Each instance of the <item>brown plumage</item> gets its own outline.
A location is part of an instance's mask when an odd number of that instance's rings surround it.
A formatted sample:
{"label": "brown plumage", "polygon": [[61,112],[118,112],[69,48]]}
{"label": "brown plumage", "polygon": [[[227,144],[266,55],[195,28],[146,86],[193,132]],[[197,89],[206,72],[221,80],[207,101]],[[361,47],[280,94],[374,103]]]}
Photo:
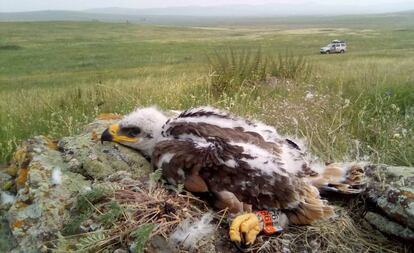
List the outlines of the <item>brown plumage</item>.
{"label": "brown plumage", "polygon": [[279,135],[274,128],[259,122],[253,122],[210,107],[203,107],[188,110],[173,118],[168,119],[155,109],[139,109],[121,120],[119,132],[136,128],[137,135],[121,143],[136,149],[150,157],[153,167],[162,169],[163,176],[170,183],[175,185],[182,184],[187,190],[213,199],[215,207],[222,209],[227,207],[232,213],[270,208],[283,209],[292,224],[309,224],[316,220],[331,217],[334,210],[320,197],[318,189],[355,193],[359,190],[353,188],[361,183],[360,172],[336,165],[326,166],[309,156],[299,142]]}
{"label": "brown plumage", "polygon": [[[246,211],[242,203],[250,205],[255,209],[276,208],[285,209],[292,224],[308,224],[316,220],[329,217],[333,214],[333,209],[321,200],[317,189],[300,178],[286,171],[284,167],[280,156],[283,139],[273,142],[264,139],[262,135],[239,126],[231,128],[204,122],[193,122],[172,120],[163,127],[163,136],[167,139],[156,144],[152,159],[153,165],[162,169],[165,178],[174,184],[183,184],[186,189],[193,192],[212,192],[217,199],[226,194],[228,198],[224,201],[218,201],[214,204],[218,208],[229,207],[232,212]],[[233,143],[246,143],[268,151],[271,155],[266,162],[272,164],[283,173],[265,172],[251,166],[248,161],[256,159],[255,155],[246,152],[242,146]],[[212,111],[208,112],[179,115],[177,119],[191,117],[212,117],[216,116]],[[202,147],[198,146],[197,137],[205,140],[209,145]],[[162,158],[166,154],[175,154],[169,161],[163,163]],[[231,116],[217,115],[217,120],[232,120]],[[226,165],[225,161],[234,160],[235,164]],[[245,121],[246,125],[255,126],[252,122]]]}

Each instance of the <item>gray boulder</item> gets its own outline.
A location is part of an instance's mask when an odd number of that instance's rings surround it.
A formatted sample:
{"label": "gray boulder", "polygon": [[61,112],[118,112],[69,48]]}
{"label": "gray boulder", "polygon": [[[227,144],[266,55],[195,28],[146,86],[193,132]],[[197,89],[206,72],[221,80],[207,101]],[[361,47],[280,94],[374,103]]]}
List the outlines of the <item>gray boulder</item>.
{"label": "gray boulder", "polygon": [[368,179],[368,185],[365,194],[369,201],[374,205],[373,212],[368,212],[365,217],[367,221],[379,230],[387,234],[409,241],[414,241],[414,168],[410,167],[397,167],[382,165],[370,165],[365,167],[365,171]]}
{"label": "gray boulder", "polygon": [[[1,225],[0,236],[11,235],[19,247],[13,252],[37,252],[47,250],[44,242],[54,239],[63,226],[70,219],[70,209],[77,196],[81,193],[88,190],[93,182],[101,181],[118,171],[124,171],[143,176],[148,174],[151,170],[150,165],[147,160],[132,150],[113,143],[101,144],[98,136],[114,120],[97,120],[86,127],[84,132],[74,136],[63,138],[58,142],[53,141],[43,136],[39,136],[27,141],[17,150],[9,167],[0,173],[1,186],[7,186],[7,189],[2,188],[2,196],[9,197],[8,201],[2,201],[0,207],[3,219],[10,226]],[[3,250],[10,250],[14,245],[10,243],[9,248]],[[12,197],[11,193],[15,193],[15,198]]]}

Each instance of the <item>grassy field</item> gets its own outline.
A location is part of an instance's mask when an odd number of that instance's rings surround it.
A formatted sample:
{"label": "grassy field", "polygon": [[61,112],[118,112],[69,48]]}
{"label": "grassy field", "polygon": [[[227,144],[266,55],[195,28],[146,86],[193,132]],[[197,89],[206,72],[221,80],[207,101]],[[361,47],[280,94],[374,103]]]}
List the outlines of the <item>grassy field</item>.
{"label": "grassy field", "polygon": [[[268,20],[258,22],[197,27],[160,26],[119,23],[84,22],[38,22],[0,23],[0,161],[5,162],[10,159],[12,152],[21,141],[38,134],[48,135],[54,138],[75,133],[100,113],[105,112],[125,113],[137,106],[156,105],[166,109],[184,109],[192,106],[209,104],[227,109],[245,116],[259,119],[276,126],[281,132],[305,137],[314,152],[327,160],[368,160],[398,165],[414,165],[414,14],[400,17],[360,19],[295,19],[279,22]],[[274,67],[267,67],[261,78],[250,75],[237,84],[237,73],[227,64],[221,67],[219,58],[231,59],[231,50],[237,58],[260,49],[259,61],[280,62],[281,68],[291,72],[298,57],[303,57],[309,72],[306,76],[300,70],[289,76],[273,71]],[[333,39],[347,39],[349,52],[343,55],[318,55],[319,48]],[[225,72],[230,76],[231,88],[222,93],[213,92],[212,88]]]}

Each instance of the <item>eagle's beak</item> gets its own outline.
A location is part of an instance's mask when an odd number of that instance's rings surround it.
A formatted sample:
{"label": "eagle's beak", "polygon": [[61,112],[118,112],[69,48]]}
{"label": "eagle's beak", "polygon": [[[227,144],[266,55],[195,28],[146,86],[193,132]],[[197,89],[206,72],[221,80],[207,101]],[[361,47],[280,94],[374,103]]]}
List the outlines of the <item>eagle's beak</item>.
{"label": "eagle's beak", "polygon": [[113,124],[102,133],[101,138],[101,143],[103,143],[105,141],[116,142],[120,143],[124,143],[128,142],[131,143],[135,143],[139,141],[139,139],[135,137],[129,137],[120,133],[120,128],[119,124]]}
{"label": "eagle's beak", "polygon": [[101,143],[103,144],[104,141],[111,141],[109,142],[113,141],[113,138],[109,131],[109,128],[107,129],[102,133],[101,138]]}

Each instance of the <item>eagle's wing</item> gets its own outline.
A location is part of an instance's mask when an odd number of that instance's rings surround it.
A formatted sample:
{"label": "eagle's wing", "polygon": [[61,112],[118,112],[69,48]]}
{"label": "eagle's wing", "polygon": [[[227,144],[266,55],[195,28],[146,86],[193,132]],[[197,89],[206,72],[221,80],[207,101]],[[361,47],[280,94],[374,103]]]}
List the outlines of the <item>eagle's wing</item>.
{"label": "eagle's wing", "polygon": [[[294,223],[305,224],[332,214],[332,209],[320,199],[318,190],[288,170],[294,167],[300,167],[301,163],[296,147],[279,136],[273,128],[260,123],[254,123],[215,109],[203,107],[189,110],[184,112],[164,125],[162,134],[164,139],[156,145],[152,159],[154,167],[163,169],[163,174],[170,183],[177,184],[183,184],[187,190],[194,192],[211,192],[219,198],[225,198],[230,195],[236,199],[229,198],[229,204],[239,201],[251,205],[256,209],[271,208],[287,209],[290,220]],[[288,147],[287,153],[282,151]]]}

